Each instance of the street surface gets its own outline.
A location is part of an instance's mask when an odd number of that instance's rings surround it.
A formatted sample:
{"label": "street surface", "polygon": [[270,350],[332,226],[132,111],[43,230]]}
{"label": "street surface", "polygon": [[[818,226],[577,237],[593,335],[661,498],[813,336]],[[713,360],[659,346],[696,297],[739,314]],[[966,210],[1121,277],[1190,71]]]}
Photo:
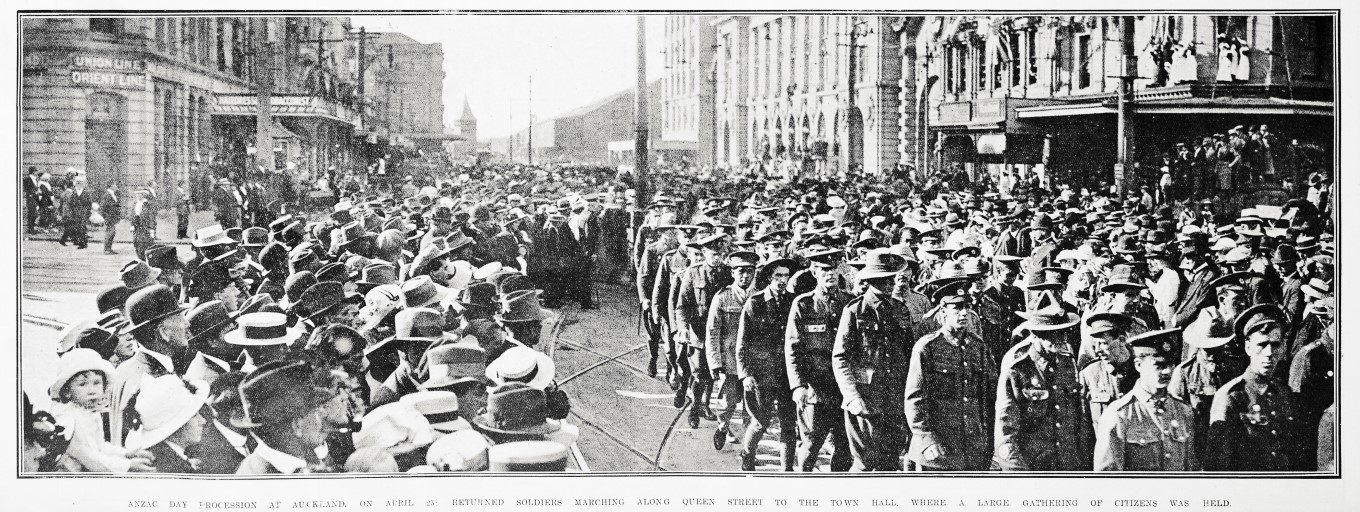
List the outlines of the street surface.
{"label": "street surface", "polygon": [[[736,471],[740,468],[738,444],[729,444],[718,452],[711,445],[716,422],[702,420],[698,429],[690,429],[686,421],[687,410],[672,407],[673,392],[665,382],[645,376],[648,354],[645,337],[638,331],[635,297],[630,286],[596,283],[600,309],[584,311],[572,303],[557,311],[560,317],[555,340],[545,336],[542,349],[552,354],[557,365],[557,380],[572,402],[572,414],[568,421],[580,427],[579,458],[574,464],[594,472],[611,471]],[[48,404],[47,386],[56,375],[55,337],[64,325],[95,316],[94,295],[102,288],[118,281],[119,269],[134,256],[128,227],[122,226],[114,248],[118,255],[102,254],[102,231],[93,234],[90,246],[83,250],[58,245],[53,236],[36,235],[22,242],[21,325],[21,381],[32,400],[39,408]],[[757,454],[758,471],[779,471],[777,432],[773,427],[766,435]],[[192,254],[186,240],[174,240],[174,216],[163,216],[158,228],[162,238],[179,244],[180,257],[186,259]],[[211,222],[210,213],[202,212],[193,215],[193,228]],[[714,410],[722,410],[723,400],[715,397],[711,403]],[[829,453],[823,453],[822,470],[829,464]],[[745,419],[739,408],[736,418]]]}

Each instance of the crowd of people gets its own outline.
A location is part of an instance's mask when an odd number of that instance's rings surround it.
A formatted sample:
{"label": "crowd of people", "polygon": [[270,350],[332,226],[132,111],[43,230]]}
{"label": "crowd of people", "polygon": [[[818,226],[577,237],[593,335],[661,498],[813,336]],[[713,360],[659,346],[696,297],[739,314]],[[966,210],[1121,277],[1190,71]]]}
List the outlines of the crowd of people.
{"label": "crowd of people", "polygon": [[484,166],[344,195],[326,212],[309,212],[295,203],[269,202],[263,215],[226,215],[194,232],[192,256],[146,239],[87,316],[58,335],[59,377],[50,385],[48,410],[26,406],[25,470],[247,474],[347,471],[561,471],[579,431],[565,420],[571,401],[555,384],[554,361],[539,349],[551,309],[575,301],[586,311],[597,306],[592,281],[628,280],[635,287],[650,352],[648,373],[671,386],[691,428],[713,427],[713,448],[739,444],[740,470],[753,470],[761,437],[778,424],[783,470],[813,471],[829,438],[831,471],[1331,471],[1334,458],[1334,220],[1307,197],[1228,213],[1210,202],[1150,207],[1136,194],[1025,188],[1004,198],[994,190],[917,185],[898,175],[786,181],[734,174],[720,180],[681,172],[654,173],[651,194],[640,196],[632,175],[603,169]]}

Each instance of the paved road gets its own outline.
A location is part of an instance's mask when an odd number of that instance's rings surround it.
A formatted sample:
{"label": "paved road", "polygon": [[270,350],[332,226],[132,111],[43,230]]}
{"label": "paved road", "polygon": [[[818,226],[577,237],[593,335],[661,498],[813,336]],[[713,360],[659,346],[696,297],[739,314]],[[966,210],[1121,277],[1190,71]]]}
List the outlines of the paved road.
{"label": "paved road", "polygon": [[[554,339],[546,340],[541,348],[554,355],[559,383],[572,400],[572,422],[580,427],[579,451],[585,467],[592,471],[735,471],[739,469],[737,445],[728,445],[721,451],[713,450],[711,440],[716,422],[702,421],[699,429],[690,429],[684,418],[686,411],[672,407],[673,392],[664,382],[645,376],[648,353],[644,337],[638,334],[635,299],[627,286],[596,283],[600,310],[583,311],[571,304],[556,312],[560,319]],[[37,406],[47,404],[47,385],[56,374],[55,337],[60,327],[95,315],[94,293],[118,280],[118,270],[133,257],[130,241],[116,244],[117,256],[106,255],[95,246],[82,250],[59,246],[54,242],[35,239],[22,242],[21,329],[21,380]],[[758,470],[778,471],[778,443],[770,432],[758,454]],[[182,259],[190,256],[188,247],[179,248]],[[714,408],[721,408],[722,400],[715,397]]]}

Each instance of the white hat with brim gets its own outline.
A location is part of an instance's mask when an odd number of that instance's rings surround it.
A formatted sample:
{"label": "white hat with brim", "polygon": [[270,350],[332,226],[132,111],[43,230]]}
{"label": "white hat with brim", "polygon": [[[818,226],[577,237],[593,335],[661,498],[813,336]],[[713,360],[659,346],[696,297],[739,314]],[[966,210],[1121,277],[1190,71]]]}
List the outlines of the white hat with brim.
{"label": "white hat with brim", "polygon": [[57,375],[49,388],[49,396],[54,400],[60,399],[62,390],[72,378],[83,372],[90,371],[97,371],[103,373],[106,386],[113,376],[115,369],[109,361],[102,358],[95,350],[87,348],[74,348],[61,356],[58,363],[59,367]]}
{"label": "white hat with brim", "polygon": [[259,346],[290,345],[304,334],[301,330],[286,325],[287,316],[281,313],[263,312],[245,314],[237,319],[238,328],[223,335],[223,340],[232,345],[245,346]]}
{"label": "white hat with brim", "polygon": [[142,424],[140,428],[130,433],[124,444],[130,450],[145,449],[160,443],[180,429],[194,416],[198,414],[208,398],[209,386],[203,381],[194,381],[192,393],[179,376],[166,375],[144,380],[138,396],[137,411],[141,418]]}
{"label": "white hat with brim", "polygon": [[545,354],[531,348],[523,346],[516,346],[508,349],[488,365],[486,371],[486,376],[497,386],[503,385],[510,382],[520,382],[539,390],[545,390],[552,382],[555,377],[555,362]]}

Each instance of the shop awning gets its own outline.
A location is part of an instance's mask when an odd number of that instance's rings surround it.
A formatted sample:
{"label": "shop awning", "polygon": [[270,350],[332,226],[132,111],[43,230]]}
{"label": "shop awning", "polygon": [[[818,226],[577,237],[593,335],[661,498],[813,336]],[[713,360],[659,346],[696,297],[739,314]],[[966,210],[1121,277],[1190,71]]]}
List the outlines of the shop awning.
{"label": "shop awning", "polygon": [[1088,115],[1117,114],[1117,108],[1101,103],[1080,103],[1078,104],[1059,104],[1020,108],[1016,109],[1018,119],[1024,119],[1078,116]]}

